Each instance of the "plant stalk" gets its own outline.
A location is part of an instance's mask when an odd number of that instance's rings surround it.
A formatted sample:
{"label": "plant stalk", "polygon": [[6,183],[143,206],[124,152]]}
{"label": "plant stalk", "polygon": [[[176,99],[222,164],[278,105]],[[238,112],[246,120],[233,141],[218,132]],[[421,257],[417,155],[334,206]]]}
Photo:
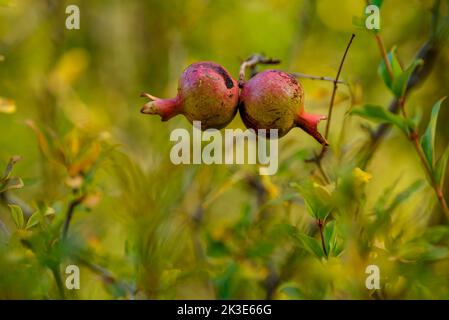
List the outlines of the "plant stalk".
{"label": "plant stalk", "polygon": [[77,207],[81,204],[85,197],[85,195],[83,195],[75,199],[70,202],[68,207],[64,223],[62,234],[62,239],[65,240],[67,236],[70,224],[74,214],[76,207]]}
{"label": "plant stalk", "polygon": [[320,219],[318,219],[317,222],[319,229],[321,241],[323,251],[326,257],[327,258],[328,258],[328,254],[325,243],[324,236],[324,221]]}
{"label": "plant stalk", "polygon": [[377,34],[376,32],[375,37],[377,43],[383,59],[385,63],[390,79],[393,80],[394,76],[393,72],[392,67],[388,58],[386,49],[383,41],[378,32]]}
{"label": "plant stalk", "polygon": [[427,175],[431,185],[434,190],[441,207],[445,215],[449,220],[449,208],[445,199],[442,189],[438,183],[435,179],[432,171],[427,161],[423,150],[420,144],[418,136],[414,131],[410,137],[411,140],[418,155]]}
{"label": "plant stalk", "polygon": [[[419,157],[426,174],[428,178],[432,188],[433,188],[442,209],[447,218],[449,219],[449,208],[446,201],[442,190],[439,184],[435,179],[432,169],[427,161],[423,150],[419,140],[419,135],[415,129],[410,133],[409,137]],[[407,119],[407,115],[405,107],[405,97],[400,97],[399,102],[400,108],[405,119]]]}

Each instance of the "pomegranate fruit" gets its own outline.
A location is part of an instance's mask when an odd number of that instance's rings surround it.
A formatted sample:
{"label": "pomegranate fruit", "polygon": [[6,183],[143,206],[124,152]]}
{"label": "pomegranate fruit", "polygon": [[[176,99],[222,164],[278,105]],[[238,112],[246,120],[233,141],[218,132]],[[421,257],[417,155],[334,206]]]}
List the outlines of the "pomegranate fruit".
{"label": "pomegranate fruit", "polygon": [[145,114],[159,114],[163,122],[179,114],[183,114],[190,122],[197,121],[201,121],[201,129],[204,130],[211,128],[221,129],[231,122],[237,112],[238,100],[238,87],[237,83],[221,65],[211,62],[199,62],[191,65],[185,69],[180,78],[178,84],[178,92],[176,98],[164,99],[157,98],[147,93],[141,95],[147,97],[152,100],[142,107],[141,112]]}
{"label": "pomegranate fruit", "polygon": [[300,127],[320,143],[326,145],[328,144],[325,138],[318,132],[317,127],[319,121],[327,118],[326,116],[311,114],[304,112],[304,91],[300,83],[291,74],[277,70],[267,70],[257,74],[245,83],[243,85],[239,100],[239,110],[243,121],[247,128],[258,129],[278,129],[278,137],[281,137],[288,133],[293,127]]}

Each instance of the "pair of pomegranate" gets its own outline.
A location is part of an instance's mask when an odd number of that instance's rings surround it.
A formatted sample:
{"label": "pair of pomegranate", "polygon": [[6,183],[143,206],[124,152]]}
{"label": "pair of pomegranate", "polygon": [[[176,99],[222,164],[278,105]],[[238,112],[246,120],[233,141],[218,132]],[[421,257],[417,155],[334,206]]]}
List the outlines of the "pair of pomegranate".
{"label": "pair of pomegranate", "polygon": [[290,74],[277,70],[268,70],[258,73],[248,81],[243,84],[240,94],[238,84],[221,65],[211,62],[198,62],[187,67],[179,79],[177,97],[168,99],[160,99],[145,93],[141,95],[148,97],[151,101],[144,105],[140,112],[147,114],[158,114],[164,122],[179,114],[183,114],[190,122],[201,121],[202,131],[211,128],[221,129],[231,122],[238,110],[244,123],[247,127],[255,130],[262,129],[277,129],[279,137],[285,136],[293,127],[300,127],[320,143],[327,145],[326,139],[317,131],[318,122],[327,118],[324,116],[311,114],[304,112],[304,91],[300,83]]}

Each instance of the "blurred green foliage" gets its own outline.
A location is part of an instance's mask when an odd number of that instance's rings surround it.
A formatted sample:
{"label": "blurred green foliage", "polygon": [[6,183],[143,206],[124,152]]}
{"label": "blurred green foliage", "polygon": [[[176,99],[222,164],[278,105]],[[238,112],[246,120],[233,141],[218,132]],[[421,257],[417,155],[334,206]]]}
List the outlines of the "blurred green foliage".
{"label": "blurred green foliage", "polygon": [[[449,115],[446,101],[431,119],[431,106],[449,91],[449,49],[444,46],[449,3],[442,0],[433,20],[434,0],[381,1],[381,35],[394,70],[394,79],[389,78],[373,33],[353,25],[354,18],[364,17],[364,0],[266,0],[101,1],[97,0],[1,0],[0,5],[0,239],[0,298],[5,299],[198,299],[449,299],[449,226],[417,154],[407,139],[410,128],[420,133],[426,158],[446,197],[444,164],[448,157],[449,126],[442,126]],[[165,123],[138,113],[143,102],[138,94],[145,90],[162,97],[174,96],[181,70],[194,61],[211,60],[222,64],[236,79],[241,60],[256,52],[282,59],[281,70],[334,77],[351,32],[357,34],[340,76],[348,85],[339,85],[329,137],[331,147],[321,163],[330,181],[325,181],[314,163],[306,162],[320,147],[302,131],[294,130],[280,141],[280,167],[276,176],[259,176],[256,165],[172,165],[169,159],[171,129],[191,126],[182,116]],[[408,121],[386,110],[391,98],[402,97],[409,77],[422,63],[434,66],[425,81],[407,94]],[[307,109],[326,115],[333,87],[332,83],[303,79]],[[391,130],[366,165],[359,160],[377,123],[392,123],[402,130]],[[81,266],[81,290],[65,289],[65,266],[72,264]],[[77,3],[81,13],[81,30],[65,29],[65,7]],[[380,266],[381,290],[368,290],[365,286],[367,265]],[[431,62],[415,60],[416,53],[430,36],[438,45]],[[230,128],[244,128],[237,115]]]}

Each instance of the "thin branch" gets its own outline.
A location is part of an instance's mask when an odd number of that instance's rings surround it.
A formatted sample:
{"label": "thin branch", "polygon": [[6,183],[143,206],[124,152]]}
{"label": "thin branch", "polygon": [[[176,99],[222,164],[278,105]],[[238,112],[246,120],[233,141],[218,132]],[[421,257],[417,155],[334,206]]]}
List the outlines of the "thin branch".
{"label": "thin branch", "polygon": [[0,231],[2,231],[8,238],[10,234],[10,233],[8,229],[2,220],[0,220]]}
{"label": "thin branch", "polygon": [[326,257],[327,258],[328,258],[328,254],[325,243],[324,234],[324,221],[318,218],[317,223],[319,229],[321,241],[323,251]]}
{"label": "thin branch", "polygon": [[[321,160],[318,155],[315,152],[314,158],[317,159],[315,162],[319,171],[321,174],[326,184],[330,184],[331,182],[331,180],[325,171],[322,164]],[[318,160],[319,158],[320,160]]]}
{"label": "thin branch", "polygon": [[[434,176],[432,168],[426,159],[424,151],[420,143],[419,139],[419,135],[415,128],[413,129],[408,138],[412,143],[419,157],[432,188],[434,189],[436,195],[442,209],[447,218],[449,218],[449,208],[446,201],[442,190],[440,185]],[[405,98],[401,97],[399,100],[399,104],[403,114],[404,119],[408,119],[405,107]]]}
{"label": "thin branch", "polygon": [[419,136],[416,134],[412,134],[410,138],[417,153],[424,168],[433,189],[437,197],[439,203],[445,215],[449,220],[449,208],[446,201],[444,197],[443,191],[438,183],[435,179],[431,169],[427,161],[423,150],[419,141]]}
{"label": "thin branch", "polygon": [[71,221],[76,208],[81,204],[85,197],[85,195],[83,195],[75,199],[70,202],[68,207],[64,223],[62,235],[62,239],[66,239]]}
{"label": "thin branch", "polygon": [[382,57],[385,63],[390,79],[393,80],[394,76],[391,64],[388,58],[386,49],[382,39],[379,34],[380,33],[376,33],[375,36],[376,41],[378,45]]}
{"label": "thin branch", "polygon": [[59,264],[58,266],[52,267],[50,269],[54,277],[55,281],[57,285],[58,291],[61,299],[65,299],[65,294],[64,287],[62,279],[59,268]]}
{"label": "thin branch", "polygon": [[31,216],[34,210],[26,203],[21,199],[11,194],[12,193],[8,190],[0,194],[0,202],[2,202],[6,205],[16,205],[20,207],[25,217],[28,218]]}
{"label": "thin branch", "polygon": [[[352,34],[350,39],[347,45],[343,55],[338,69],[337,74],[333,82],[333,89],[329,106],[327,119],[324,137],[327,140],[329,134],[330,128],[335,99],[336,94],[338,87],[338,83],[340,76],[347,54],[355,36],[355,34]],[[320,153],[316,156],[311,159],[305,160],[308,162],[314,162],[322,174],[325,180],[328,180],[327,175],[325,174],[321,164],[321,161],[327,149],[327,146],[323,145]]]}
{"label": "thin branch", "polygon": [[[326,126],[325,133],[325,137],[327,140],[329,132],[333,108],[337,89],[338,87],[338,83],[339,79],[347,54],[355,36],[353,33],[348,43],[343,56],[340,63],[336,77],[333,83],[334,83],[333,90],[331,97],[328,113]],[[323,146],[324,150],[325,146]]]}
{"label": "thin branch", "polygon": [[305,74],[304,73],[292,72],[291,75],[297,78],[301,78],[313,80],[319,80],[323,81],[336,82],[339,84],[346,84],[345,82],[341,80],[337,80],[333,78],[329,77],[321,76],[317,76]]}
{"label": "thin branch", "polygon": [[238,84],[240,88],[244,85],[245,81],[245,77],[246,69],[252,69],[254,74],[255,67],[260,64],[264,64],[268,65],[279,64],[280,60],[279,59],[267,58],[264,56],[260,54],[253,54],[242,63],[240,67],[239,77]]}
{"label": "thin branch", "polygon": [[103,267],[78,256],[75,257],[76,261],[84,266],[94,273],[100,276],[103,282],[106,284],[114,285],[121,288],[124,292],[125,291],[129,292],[132,298],[136,294],[135,289],[129,284],[116,278],[110,271]]}

